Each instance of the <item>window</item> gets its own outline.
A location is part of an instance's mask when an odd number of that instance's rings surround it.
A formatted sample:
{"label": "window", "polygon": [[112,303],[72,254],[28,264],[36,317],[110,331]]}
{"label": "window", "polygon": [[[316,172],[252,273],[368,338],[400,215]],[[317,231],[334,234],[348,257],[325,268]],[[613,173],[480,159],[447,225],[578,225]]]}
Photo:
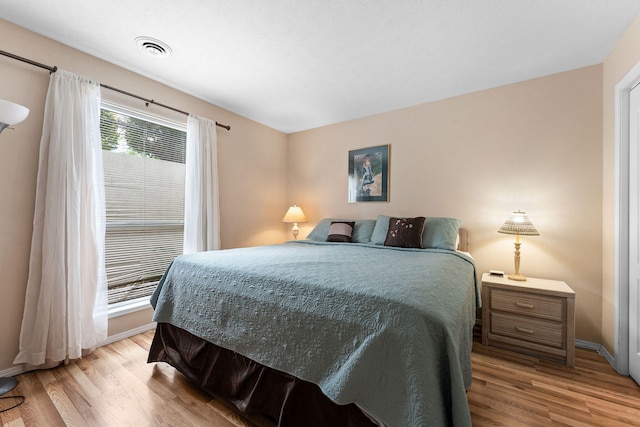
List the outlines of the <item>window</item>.
{"label": "window", "polygon": [[183,253],[184,204],[186,126],[141,114],[103,101],[100,124],[101,128],[105,180],[106,220],[105,260],[108,283],[108,300],[110,304],[146,297],[152,294],[161,276],[174,258]]}

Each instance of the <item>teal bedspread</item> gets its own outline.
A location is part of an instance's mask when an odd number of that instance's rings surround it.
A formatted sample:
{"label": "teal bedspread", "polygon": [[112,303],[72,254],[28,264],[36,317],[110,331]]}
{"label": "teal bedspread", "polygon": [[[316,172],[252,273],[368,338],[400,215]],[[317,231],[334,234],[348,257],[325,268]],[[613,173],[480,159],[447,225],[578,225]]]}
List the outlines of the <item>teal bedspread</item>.
{"label": "teal bedspread", "polygon": [[262,364],[317,384],[328,397],[338,404],[354,403],[387,426],[471,426],[466,390],[471,385],[471,351],[475,309],[480,303],[474,263],[470,257],[453,251],[392,248],[376,245],[294,241],[278,245],[198,253],[177,257],[163,277],[152,299],[155,309],[154,321],[171,323],[217,345],[244,355]]}

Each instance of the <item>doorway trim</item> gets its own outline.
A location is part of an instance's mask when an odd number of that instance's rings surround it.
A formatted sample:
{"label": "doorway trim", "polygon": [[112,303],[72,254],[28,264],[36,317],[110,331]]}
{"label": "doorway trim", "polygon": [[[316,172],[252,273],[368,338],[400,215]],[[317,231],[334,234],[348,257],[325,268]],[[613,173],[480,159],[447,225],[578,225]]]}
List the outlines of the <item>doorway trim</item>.
{"label": "doorway trim", "polygon": [[629,375],[629,286],[629,171],[629,149],[630,145],[629,128],[630,107],[629,102],[630,92],[640,81],[640,61],[618,82],[615,88],[615,133],[614,156],[615,167],[614,212],[614,352],[614,368],[619,374]]}

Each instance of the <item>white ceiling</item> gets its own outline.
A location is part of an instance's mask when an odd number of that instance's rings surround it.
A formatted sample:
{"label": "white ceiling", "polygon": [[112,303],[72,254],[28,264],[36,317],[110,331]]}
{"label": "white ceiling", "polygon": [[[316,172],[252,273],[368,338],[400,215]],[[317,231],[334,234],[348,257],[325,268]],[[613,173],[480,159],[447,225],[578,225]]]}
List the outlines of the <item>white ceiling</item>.
{"label": "white ceiling", "polygon": [[[640,9],[640,0],[286,0],[0,0],[1,18],[171,86],[283,132],[290,133],[357,118],[572,69],[601,63]],[[142,52],[133,40],[139,36],[149,36],[167,43],[174,52],[169,58],[154,58]],[[155,99],[153,94],[138,94]]]}

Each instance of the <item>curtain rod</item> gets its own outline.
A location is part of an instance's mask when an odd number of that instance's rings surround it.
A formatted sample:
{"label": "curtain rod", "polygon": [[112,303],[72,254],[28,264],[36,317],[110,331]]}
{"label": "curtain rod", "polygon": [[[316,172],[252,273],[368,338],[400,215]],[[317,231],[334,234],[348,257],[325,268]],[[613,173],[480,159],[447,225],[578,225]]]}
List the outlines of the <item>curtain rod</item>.
{"label": "curtain rod", "polygon": [[[145,98],[105,84],[100,83],[101,87],[144,101],[146,105],[153,104],[188,116],[189,113],[164,104],[159,103],[151,99]],[[48,70],[50,73],[54,73],[58,70],[57,66],[52,67],[8,52],[0,50],[0,55],[6,56],[10,58],[36,66]],[[230,125],[226,125],[216,122],[216,125],[227,130],[231,129]]]}

